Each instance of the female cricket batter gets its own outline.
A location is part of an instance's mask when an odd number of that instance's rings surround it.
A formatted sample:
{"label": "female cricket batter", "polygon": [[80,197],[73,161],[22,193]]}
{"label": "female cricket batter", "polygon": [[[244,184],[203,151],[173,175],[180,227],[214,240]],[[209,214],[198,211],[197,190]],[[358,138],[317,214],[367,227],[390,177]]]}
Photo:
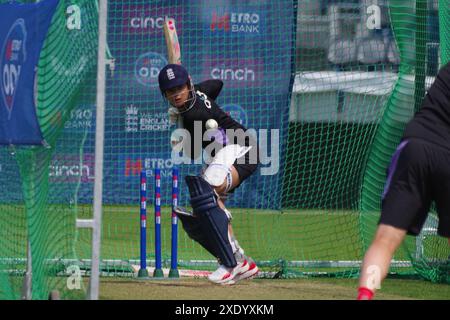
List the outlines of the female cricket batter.
{"label": "female cricket batter", "polygon": [[[183,66],[176,64],[168,64],[160,72],[158,77],[160,90],[169,104],[169,115],[172,122],[178,122],[190,135],[190,142],[183,150],[191,159],[195,159],[202,150],[195,150],[195,146],[199,146],[206,151],[213,142],[217,148],[210,148],[212,161],[199,176],[187,176],[186,180],[190,194],[193,213],[188,212],[180,207],[175,210],[189,236],[200,244],[218,259],[220,267],[207,278],[214,283],[230,285],[244,279],[250,278],[257,274],[258,268],[253,260],[244,255],[244,251],[239,245],[233,234],[231,226],[232,215],[225,207],[224,203],[226,196],[236,188],[256,170],[258,164],[257,147],[254,139],[244,135],[244,139],[237,138],[229,139],[227,134],[232,130],[238,136],[245,133],[247,129],[233,119],[218,106],[215,101],[221,91],[223,84],[221,80],[208,80],[194,86],[188,73]],[[212,132],[206,129],[216,129],[210,140],[204,141],[203,137],[205,133]],[[201,127],[201,136],[195,136],[195,129]]]}

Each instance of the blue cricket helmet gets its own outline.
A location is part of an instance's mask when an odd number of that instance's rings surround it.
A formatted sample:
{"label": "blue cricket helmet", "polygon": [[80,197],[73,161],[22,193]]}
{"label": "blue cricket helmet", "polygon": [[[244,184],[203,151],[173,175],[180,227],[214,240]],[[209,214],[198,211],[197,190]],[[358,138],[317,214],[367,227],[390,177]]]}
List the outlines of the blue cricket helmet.
{"label": "blue cricket helmet", "polygon": [[166,92],[165,91],[173,88],[179,86],[189,83],[189,75],[187,71],[183,66],[176,64],[168,64],[161,70],[158,76],[159,86],[162,93]]}

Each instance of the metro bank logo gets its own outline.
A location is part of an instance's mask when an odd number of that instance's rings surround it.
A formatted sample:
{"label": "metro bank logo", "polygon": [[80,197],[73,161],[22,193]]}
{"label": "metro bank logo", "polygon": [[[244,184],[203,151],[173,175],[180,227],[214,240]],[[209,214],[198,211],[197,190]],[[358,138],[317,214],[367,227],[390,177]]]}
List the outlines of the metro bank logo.
{"label": "metro bank logo", "polygon": [[135,176],[139,176],[143,168],[143,163],[142,159],[138,158],[139,159],[133,159],[128,158],[124,159],[125,164],[124,167],[124,176],[127,177]]}
{"label": "metro bank logo", "polygon": [[222,32],[234,34],[245,35],[260,35],[263,33],[262,26],[262,15],[258,12],[250,9],[248,10],[242,10],[231,12],[227,12],[219,13],[216,11],[211,12],[211,16],[209,30],[214,33],[215,32]]}
{"label": "metro bank logo", "polygon": [[173,166],[173,161],[169,158],[155,158],[135,156],[131,155],[121,154],[119,157],[119,168],[118,176],[120,181],[122,182],[139,177],[140,173],[144,170],[146,171],[148,176],[153,176],[153,169],[157,167],[161,169],[161,176],[170,176],[170,170]]}
{"label": "metro bank logo", "polygon": [[230,19],[229,14],[226,14],[222,16],[218,16],[216,12],[213,12],[212,21],[210,27],[211,31],[219,30],[223,30],[227,32],[231,31],[230,30]]}

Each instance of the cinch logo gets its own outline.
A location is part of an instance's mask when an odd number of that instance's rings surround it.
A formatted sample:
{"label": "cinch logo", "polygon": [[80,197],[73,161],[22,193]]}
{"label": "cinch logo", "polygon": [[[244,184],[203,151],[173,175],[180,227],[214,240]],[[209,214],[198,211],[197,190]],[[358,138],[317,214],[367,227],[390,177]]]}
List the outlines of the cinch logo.
{"label": "cinch logo", "polygon": [[256,76],[255,71],[250,68],[245,67],[243,68],[213,68],[211,72],[211,74],[212,78],[216,79],[220,79],[225,81],[229,80],[230,81],[249,81],[253,82],[256,80]]}
{"label": "cinch logo", "polygon": [[236,12],[226,13],[222,15],[218,15],[217,12],[213,12],[211,20],[210,29],[213,32],[217,30],[222,30],[226,32],[238,33],[253,34],[261,34],[260,25],[260,14],[253,12]]}
{"label": "cinch logo", "polygon": [[211,59],[207,56],[204,61],[205,61],[203,68],[203,77],[208,78],[219,79],[225,82],[228,87],[256,87],[262,85],[263,75],[263,61],[259,59],[223,59],[219,60],[215,59]]}
{"label": "cinch logo", "polygon": [[247,113],[240,105],[234,104],[231,104],[223,106],[223,110],[230,116],[239,123],[245,127],[247,127],[247,122],[248,124],[247,117]]}
{"label": "cinch logo", "polygon": [[174,18],[177,23],[177,32],[180,33],[182,28],[181,24],[182,24],[181,18],[182,12],[181,8],[177,7],[161,7],[157,8],[152,5],[133,5],[129,6],[125,5],[122,8],[122,33],[135,34],[147,34],[158,35],[162,34],[164,22],[166,18]]}
{"label": "cinch logo", "polygon": [[10,119],[12,110],[14,105],[14,101],[18,86],[22,67],[26,60],[26,51],[25,44],[26,46],[27,33],[24,19],[17,19],[11,27],[2,46],[0,65],[0,92],[1,90],[3,100],[8,112],[8,119]]}
{"label": "cinch logo", "polygon": [[63,155],[58,155],[54,158],[49,166],[49,178],[51,182],[58,183],[74,183],[80,181],[84,183],[91,182],[94,180],[95,176],[94,174],[95,158],[93,154],[84,154],[81,160],[79,154],[61,154]]}
{"label": "cinch logo", "polygon": [[158,75],[161,69],[167,64],[167,60],[161,55],[157,53],[153,52],[147,52],[149,53],[142,54],[137,60],[135,64],[135,77],[139,83],[147,87],[158,87]]}
{"label": "cinch logo", "polygon": [[166,17],[144,17],[140,16],[142,17],[134,17],[130,19],[130,27],[133,29],[162,29],[164,24],[165,18]]}

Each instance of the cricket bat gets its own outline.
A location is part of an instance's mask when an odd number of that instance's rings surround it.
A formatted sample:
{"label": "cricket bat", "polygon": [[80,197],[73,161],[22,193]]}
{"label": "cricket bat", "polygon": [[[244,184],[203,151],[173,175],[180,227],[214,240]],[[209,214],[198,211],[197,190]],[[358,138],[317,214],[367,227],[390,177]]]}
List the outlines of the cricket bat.
{"label": "cricket bat", "polygon": [[166,18],[163,29],[164,29],[164,34],[166,42],[167,49],[168,55],[168,62],[171,64],[181,64],[181,55],[180,46],[178,38],[175,24],[175,20],[171,18]]}
{"label": "cricket bat", "polygon": [[[164,35],[166,42],[168,57],[168,64],[181,64],[181,55],[180,46],[178,38],[175,24],[175,20],[171,18],[166,18],[164,22],[163,31],[164,29]],[[171,133],[171,141],[172,149],[178,152],[180,151],[183,145],[182,140],[183,139],[176,135],[176,130]],[[177,127],[182,129],[183,125],[182,118],[183,117],[179,116],[177,122]]]}

